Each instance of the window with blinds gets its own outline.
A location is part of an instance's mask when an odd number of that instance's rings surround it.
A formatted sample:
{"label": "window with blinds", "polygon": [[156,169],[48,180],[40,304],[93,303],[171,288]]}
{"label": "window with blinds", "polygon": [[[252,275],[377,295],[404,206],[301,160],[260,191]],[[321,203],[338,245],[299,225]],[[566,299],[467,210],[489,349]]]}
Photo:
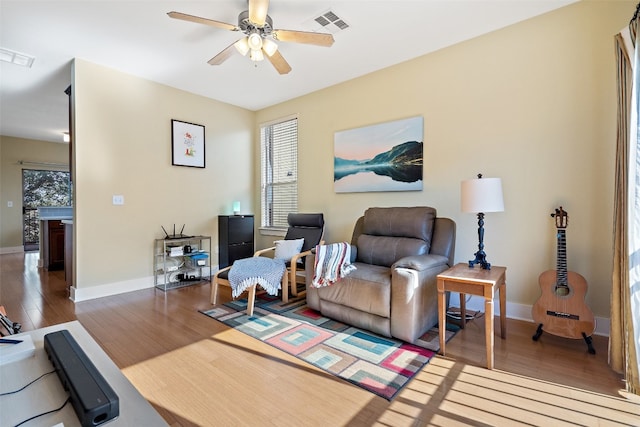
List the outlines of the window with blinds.
{"label": "window with blinds", "polygon": [[294,118],[262,125],[260,134],[261,142],[261,203],[262,215],[261,226],[267,228],[288,228],[287,217],[289,212],[297,212],[297,118]]}

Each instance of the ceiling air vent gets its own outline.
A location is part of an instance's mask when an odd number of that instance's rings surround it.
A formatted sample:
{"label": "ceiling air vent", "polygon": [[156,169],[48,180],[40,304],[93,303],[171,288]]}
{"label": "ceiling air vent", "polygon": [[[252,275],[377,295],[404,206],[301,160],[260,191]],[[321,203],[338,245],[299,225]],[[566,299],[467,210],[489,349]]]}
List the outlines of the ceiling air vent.
{"label": "ceiling air vent", "polygon": [[317,32],[322,32],[334,34],[345,29],[349,28],[349,24],[347,23],[341,18],[333,11],[330,10],[312,19],[309,25],[312,27],[312,31]]}
{"label": "ceiling air vent", "polygon": [[8,49],[0,47],[0,61],[6,62],[25,67],[31,68],[36,57]]}

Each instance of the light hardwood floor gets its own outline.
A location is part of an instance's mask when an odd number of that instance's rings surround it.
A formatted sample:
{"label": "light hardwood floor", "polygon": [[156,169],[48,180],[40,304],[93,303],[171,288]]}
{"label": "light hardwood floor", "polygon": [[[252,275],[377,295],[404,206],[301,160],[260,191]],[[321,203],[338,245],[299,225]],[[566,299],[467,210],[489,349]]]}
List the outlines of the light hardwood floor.
{"label": "light hardwood floor", "polygon": [[[198,285],[166,292],[150,289],[73,304],[68,298],[63,272],[45,272],[37,267],[37,254],[0,254],[0,304],[4,305],[11,319],[22,324],[24,331],[78,319],[130,380],[172,426],[483,426],[640,425],[640,404],[635,397],[626,400],[619,391],[624,388],[620,377],[607,366],[607,338],[594,336],[595,355],[587,354],[585,342],[544,335],[537,343],[531,340],[535,324],[509,319],[507,340],[495,339],[495,370],[485,370],[484,321],[473,321],[447,344],[447,357],[436,356],[391,403],[383,399],[325,373],[291,356],[253,339],[197,312],[209,307],[209,285]],[[229,294],[222,294],[222,301],[228,300]]]}

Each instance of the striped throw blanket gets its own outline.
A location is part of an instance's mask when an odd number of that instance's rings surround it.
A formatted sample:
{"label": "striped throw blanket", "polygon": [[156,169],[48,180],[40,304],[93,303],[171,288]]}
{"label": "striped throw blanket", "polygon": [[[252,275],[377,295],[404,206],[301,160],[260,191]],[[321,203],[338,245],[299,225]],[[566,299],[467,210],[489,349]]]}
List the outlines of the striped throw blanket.
{"label": "striped throw blanket", "polygon": [[241,259],[234,262],[229,272],[228,278],[232,291],[233,298],[237,298],[240,295],[248,288],[256,284],[261,286],[269,295],[277,295],[278,291],[281,287],[281,281],[286,269],[284,260],[261,257],[252,257]]}
{"label": "striped throw blanket", "polygon": [[332,285],[347,275],[351,271],[357,268],[350,263],[350,245],[346,242],[341,242],[328,245],[316,245],[316,255],[314,267],[314,276],[312,282],[312,286],[318,288]]}

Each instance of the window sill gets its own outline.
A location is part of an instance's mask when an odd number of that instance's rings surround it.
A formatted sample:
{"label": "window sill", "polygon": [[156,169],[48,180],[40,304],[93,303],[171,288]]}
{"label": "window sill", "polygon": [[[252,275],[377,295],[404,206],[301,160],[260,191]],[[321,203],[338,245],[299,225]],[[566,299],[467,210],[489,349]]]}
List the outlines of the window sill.
{"label": "window sill", "polygon": [[285,228],[262,228],[262,226],[259,230],[260,234],[264,236],[276,236],[283,237],[286,235],[287,229]]}

